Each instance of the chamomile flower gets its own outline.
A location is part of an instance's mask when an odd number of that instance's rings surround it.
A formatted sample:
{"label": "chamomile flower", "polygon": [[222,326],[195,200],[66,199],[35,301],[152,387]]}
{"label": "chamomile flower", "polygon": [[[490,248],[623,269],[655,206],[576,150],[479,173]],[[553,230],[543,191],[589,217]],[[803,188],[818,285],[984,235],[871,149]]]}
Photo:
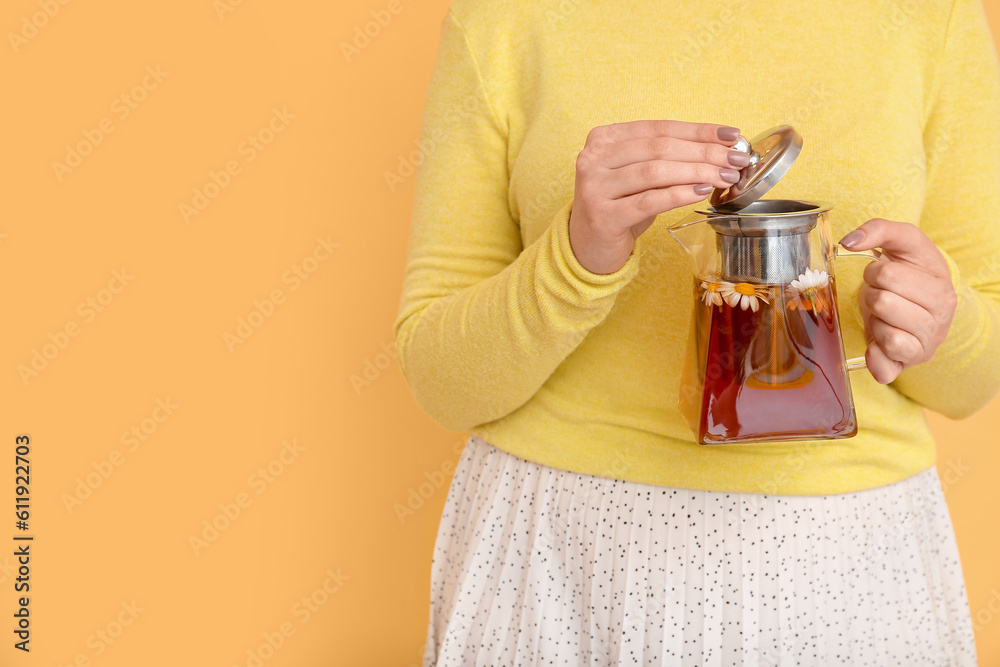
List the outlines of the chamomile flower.
{"label": "chamomile flower", "polygon": [[800,291],[804,292],[811,289],[818,289],[826,286],[829,281],[829,276],[825,270],[806,269],[805,273],[799,275],[797,280],[791,280],[791,286]]}
{"label": "chamomile flower", "polygon": [[722,306],[723,300],[720,290],[725,286],[730,284],[723,281],[713,281],[701,280],[700,287],[702,291],[701,298],[705,305],[710,307],[715,306]]}
{"label": "chamomile flower", "polygon": [[768,290],[766,286],[743,282],[733,284],[729,283],[722,284],[720,288],[721,295],[725,302],[732,307],[739,306],[743,311],[749,308],[754,312],[758,311],[760,306],[759,301],[769,303],[767,298]]}
{"label": "chamomile flower", "polygon": [[799,275],[797,280],[792,281],[786,293],[788,308],[805,310],[820,313],[831,310],[831,305],[829,297],[825,288],[829,282],[829,277],[826,271],[809,269],[804,273]]}

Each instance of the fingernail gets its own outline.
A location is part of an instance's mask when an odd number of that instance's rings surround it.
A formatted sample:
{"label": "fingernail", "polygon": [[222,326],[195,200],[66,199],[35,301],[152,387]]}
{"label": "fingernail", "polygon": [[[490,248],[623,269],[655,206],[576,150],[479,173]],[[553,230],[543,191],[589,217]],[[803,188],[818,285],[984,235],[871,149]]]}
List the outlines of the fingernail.
{"label": "fingernail", "polygon": [[745,167],[749,164],[750,158],[747,154],[739,151],[730,151],[727,155],[728,162],[733,166],[739,168]]}
{"label": "fingernail", "polygon": [[717,136],[721,141],[730,142],[734,142],[740,135],[740,130],[734,127],[725,126],[717,128]]}
{"label": "fingernail", "polygon": [[724,180],[728,182],[733,183],[737,182],[740,178],[740,172],[732,169],[720,169],[720,177]]}
{"label": "fingernail", "polygon": [[856,229],[843,237],[839,242],[843,246],[850,248],[856,245],[864,240],[865,236],[864,232],[858,229]]}
{"label": "fingernail", "polygon": [[695,186],[694,187],[694,192],[699,195],[706,195],[710,193],[714,190],[714,186],[710,184],[700,184]]}

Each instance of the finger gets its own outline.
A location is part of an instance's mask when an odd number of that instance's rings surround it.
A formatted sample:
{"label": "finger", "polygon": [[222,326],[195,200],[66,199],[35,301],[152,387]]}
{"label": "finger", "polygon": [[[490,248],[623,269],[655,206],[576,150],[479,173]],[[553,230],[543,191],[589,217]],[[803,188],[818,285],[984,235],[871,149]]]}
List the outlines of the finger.
{"label": "finger", "polygon": [[920,267],[933,275],[950,278],[950,271],[946,261],[935,245],[919,228],[912,224],[876,218],[867,221],[841,239],[840,243],[851,250],[858,251],[880,247],[889,259],[905,261]]}
{"label": "finger", "polygon": [[896,379],[903,369],[900,363],[888,357],[877,342],[871,342],[868,347],[865,355],[867,368],[875,380],[881,384],[887,384]]}
{"label": "finger", "polygon": [[918,338],[909,332],[888,324],[873,313],[868,320],[872,338],[888,358],[900,363],[904,367],[920,363],[925,357],[923,345]]}
{"label": "finger", "polygon": [[738,128],[716,124],[656,119],[658,120],[639,120],[616,123],[595,127],[588,136],[587,143],[596,142],[617,142],[644,137],[663,136],[691,141],[732,146],[739,135]]}
{"label": "finger", "polygon": [[863,291],[861,297],[865,300],[868,312],[890,326],[908,333],[916,338],[924,350],[928,348],[937,328],[937,324],[932,314],[921,306],[908,300],[896,293],[882,289],[870,288]]}
{"label": "finger", "polygon": [[606,145],[601,162],[606,168],[618,168],[630,164],[654,160],[665,160],[679,162],[704,162],[722,168],[741,169],[749,164],[749,157],[745,152],[733,150],[721,144],[691,141],[672,137],[654,136],[637,138]]}
{"label": "finger", "polygon": [[906,262],[905,261],[870,261],[863,271],[864,282],[873,287],[895,293],[912,302],[918,304],[931,313],[938,311],[949,299],[948,291],[953,291],[950,280],[946,281],[928,272],[922,268]]}
{"label": "finger", "polygon": [[[868,310],[865,299],[861,298],[859,303],[863,318],[866,340],[868,345],[865,353],[866,365],[875,380],[882,384],[886,384],[894,380],[903,369],[902,363],[890,358],[880,346],[872,331],[872,323],[875,319]],[[862,291],[869,288],[862,285]]]}
{"label": "finger", "polygon": [[681,185],[659,189],[651,189],[629,196],[612,200],[609,204],[607,210],[608,218],[616,221],[623,229],[632,227],[647,220],[651,216],[656,216],[663,212],[696,203],[706,199],[708,193],[698,193],[692,185]]}
{"label": "finger", "polygon": [[710,184],[718,188],[727,188],[739,179],[739,171],[729,168],[723,169],[704,163],[677,162],[657,160],[628,165],[605,172],[606,176],[599,187],[600,194],[610,199],[633,195],[647,190],[682,185]]}

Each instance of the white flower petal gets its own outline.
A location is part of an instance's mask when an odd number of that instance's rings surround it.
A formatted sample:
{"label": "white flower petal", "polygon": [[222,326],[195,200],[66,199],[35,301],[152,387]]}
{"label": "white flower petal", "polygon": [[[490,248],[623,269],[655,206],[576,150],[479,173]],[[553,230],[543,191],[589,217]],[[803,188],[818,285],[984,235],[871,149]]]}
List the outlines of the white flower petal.
{"label": "white flower petal", "polygon": [[790,281],[791,286],[800,291],[804,291],[813,288],[819,288],[825,286],[829,280],[829,276],[825,270],[807,269],[803,274],[799,275],[797,280]]}

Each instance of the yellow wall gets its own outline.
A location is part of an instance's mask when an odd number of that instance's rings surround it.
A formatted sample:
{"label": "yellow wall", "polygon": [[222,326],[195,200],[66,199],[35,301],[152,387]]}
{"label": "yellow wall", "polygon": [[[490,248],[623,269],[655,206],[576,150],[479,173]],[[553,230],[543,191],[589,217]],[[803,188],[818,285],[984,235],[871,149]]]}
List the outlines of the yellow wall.
{"label": "yellow wall", "polygon": [[[271,666],[418,665],[426,630],[430,558],[451,469],[466,436],[437,428],[415,405],[392,354],[392,331],[405,256],[413,177],[390,190],[384,178],[413,152],[446,0],[303,2],[216,0],[146,3],[105,0],[5,0],[0,15],[5,130],[0,169],[0,280],[4,315],[0,407],[3,474],[0,583],[0,665],[249,665],[255,653]],[[930,416],[941,443],[941,465],[961,547],[983,664],[1000,662],[1000,575],[992,511],[1000,503],[995,430],[1000,404],[961,424]],[[30,655],[12,649],[16,534],[31,535]],[[12,514],[14,438],[31,435],[29,530],[16,531]],[[339,47],[374,13],[389,21],[349,61]],[[1000,0],[987,0],[995,29],[1000,29]],[[409,503],[415,512],[399,517],[395,508]]]}

